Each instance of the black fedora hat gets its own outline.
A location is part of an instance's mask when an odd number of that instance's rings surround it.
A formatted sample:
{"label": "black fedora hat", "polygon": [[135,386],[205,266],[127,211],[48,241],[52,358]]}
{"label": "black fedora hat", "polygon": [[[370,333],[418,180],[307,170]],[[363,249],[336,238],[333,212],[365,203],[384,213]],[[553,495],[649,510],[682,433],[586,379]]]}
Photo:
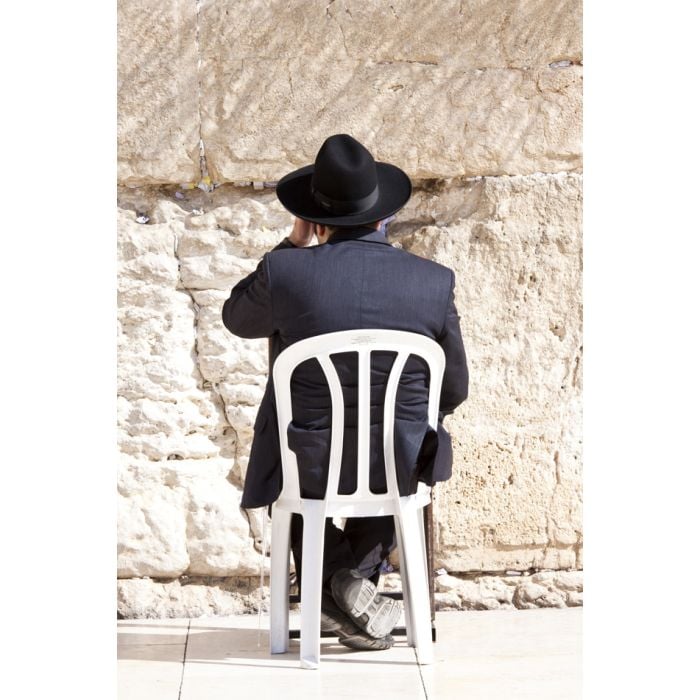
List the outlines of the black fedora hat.
{"label": "black fedora hat", "polygon": [[294,215],[307,221],[334,226],[352,226],[373,223],[389,216],[402,208],[411,196],[412,188],[408,175],[398,167],[388,163],[375,161],[371,153],[360,143],[349,134],[336,134],[327,138],[318,151],[315,162],[285,175],[276,185],[276,194],[283,206]]}

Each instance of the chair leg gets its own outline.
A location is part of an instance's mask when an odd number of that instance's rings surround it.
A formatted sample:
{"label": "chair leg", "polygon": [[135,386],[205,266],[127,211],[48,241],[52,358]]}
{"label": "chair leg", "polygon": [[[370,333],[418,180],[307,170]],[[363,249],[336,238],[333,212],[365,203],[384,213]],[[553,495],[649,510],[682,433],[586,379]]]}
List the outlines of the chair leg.
{"label": "chair leg", "polygon": [[291,522],[292,513],[273,507],[272,519],[270,578],[270,654],[287,653],[289,642],[289,565]]}
{"label": "chair leg", "polygon": [[405,623],[407,646],[414,646],[414,636],[412,626],[410,599],[408,592],[408,579],[405,554],[405,546],[401,524],[400,516],[394,515],[395,530],[397,539],[397,545],[399,556],[400,573],[403,603],[404,619]]}
{"label": "chair leg", "polygon": [[408,581],[408,594],[417,659],[419,664],[429,664],[433,662],[433,652],[428,582],[425,546],[421,534],[422,509],[416,505],[415,500],[411,495],[400,499],[401,519],[405,549],[404,555],[406,567],[406,577]]}
{"label": "chair leg", "polygon": [[426,546],[426,538],[424,516],[424,508],[418,508],[417,511],[418,528],[420,539],[421,551],[425,553],[424,559],[426,575],[426,580],[428,580],[430,575],[428,558],[427,554],[428,550]]}
{"label": "chair leg", "polygon": [[432,639],[436,642],[436,632],[434,624],[435,620],[435,581],[434,577],[435,565],[434,553],[435,547],[435,535],[433,519],[432,494],[431,492],[431,502],[426,505],[423,509],[423,530],[426,541],[427,539],[426,554],[426,558],[428,570],[428,581],[430,601],[432,632]]}
{"label": "chair leg", "polygon": [[306,499],[303,502],[303,528],[302,551],[301,613],[300,650],[300,664],[302,668],[317,669],[320,661],[320,614],[322,591],[325,515],[325,501]]}

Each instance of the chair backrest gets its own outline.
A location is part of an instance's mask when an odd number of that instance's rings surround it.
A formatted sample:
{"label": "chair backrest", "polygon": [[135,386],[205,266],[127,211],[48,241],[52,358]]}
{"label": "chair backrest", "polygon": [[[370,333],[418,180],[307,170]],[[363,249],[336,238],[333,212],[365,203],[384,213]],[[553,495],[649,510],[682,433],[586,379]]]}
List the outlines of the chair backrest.
{"label": "chair backrest", "polygon": [[[331,442],[326,499],[332,498],[335,503],[395,499],[399,498],[394,451],[394,410],[399,381],[408,357],[414,355],[424,359],[429,369],[428,422],[432,428],[437,429],[440,392],[445,363],[444,352],[439,344],[426,336],[410,332],[382,329],[363,329],[334,332],[305,339],[293,344],[280,353],[273,366],[273,374],[283,472],[283,488],[279,499],[288,503],[301,501],[296,456],[288,447],[287,428],[292,419],[291,386],[292,373],[300,363],[313,358],[317,359],[323,371],[330,390],[332,409]],[[331,354],[354,352],[358,353],[357,489],[352,495],[338,494],[344,432],[344,401],[342,388]],[[387,380],[383,417],[383,442],[387,489],[387,494],[373,494],[369,487],[370,391],[370,356],[373,351],[392,351],[397,353]]]}

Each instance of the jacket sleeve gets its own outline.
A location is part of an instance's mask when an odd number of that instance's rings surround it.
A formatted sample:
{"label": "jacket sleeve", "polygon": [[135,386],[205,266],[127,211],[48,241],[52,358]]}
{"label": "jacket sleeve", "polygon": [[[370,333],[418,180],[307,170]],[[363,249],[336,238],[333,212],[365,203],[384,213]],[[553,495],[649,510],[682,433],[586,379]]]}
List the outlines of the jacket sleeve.
{"label": "jacket sleeve", "polygon": [[451,414],[462,403],[468,398],[468,390],[469,376],[466,355],[460,325],[460,319],[454,302],[455,273],[451,270],[452,278],[444,325],[441,335],[437,339],[445,354],[445,370],[441,389],[440,408],[441,419],[445,414]]}
{"label": "jacket sleeve", "polygon": [[[259,338],[272,336],[276,330],[274,324],[269,267],[269,253],[265,253],[254,271],[237,283],[232,289],[229,297],[224,303],[222,309],[222,320],[225,327],[234,335],[245,338]],[[286,238],[272,250],[285,248],[296,247]]]}

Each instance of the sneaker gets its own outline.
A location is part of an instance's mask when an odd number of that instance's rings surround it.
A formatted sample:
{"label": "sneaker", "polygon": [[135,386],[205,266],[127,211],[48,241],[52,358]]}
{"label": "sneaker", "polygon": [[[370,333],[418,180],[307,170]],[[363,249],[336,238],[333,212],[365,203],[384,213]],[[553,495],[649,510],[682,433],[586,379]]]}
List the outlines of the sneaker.
{"label": "sneaker", "polygon": [[380,639],[372,637],[355,625],[349,617],[342,612],[329,593],[323,593],[321,607],[321,630],[336,633],[341,644],[356,650],[381,650],[390,648],[394,643],[394,639],[391,635],[387,635]]}
{"label": "sneaker", "polygon": [[355,569],[343,568],[334,573],[330,581],[332,597],[343,612],[362,630],[375,639],[383,639],[392,631],[401,614],[401,607],[400,602],[388,597],[379,594],[376,587],[370,580],[365,578]]}

